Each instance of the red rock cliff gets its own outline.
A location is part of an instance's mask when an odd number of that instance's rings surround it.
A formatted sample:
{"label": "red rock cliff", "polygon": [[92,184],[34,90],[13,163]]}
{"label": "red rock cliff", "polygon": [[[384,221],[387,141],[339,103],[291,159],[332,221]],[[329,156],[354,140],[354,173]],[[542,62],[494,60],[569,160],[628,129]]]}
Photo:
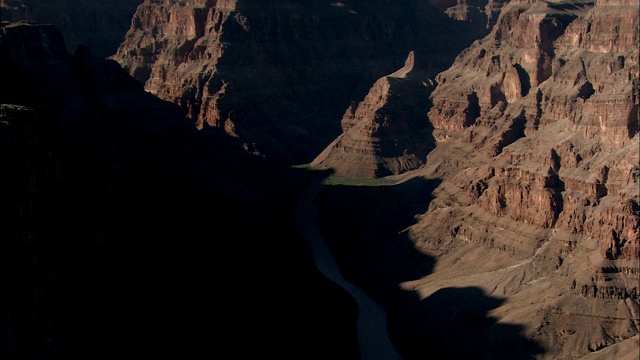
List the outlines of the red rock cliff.
{"label": "red rock cliff", "polygon": [[[268,2],[246,0],[230,1],[145,1],[138,9],[127,37],[114,58],[135,77],[145,84],[146,89],[162,98],[179,104],[200,128],[207,126],[223,128],[229,133],[244,140],[248,150],[288,160],[308,161],[339,134],[339,118],[350,103],[363,97],[368,87],[378,78],[399,68],[410,50],[440,44],[426,61],[434,69],[444,69],[450,60],[472,37],[457,30],[444,13],[424,3],[349,1],[340,2],[283,0]],[[455,41],[443,42],[444,33]]]}
{"label": "red rock cliff", "polygon": [[[462,52],[451,67],[438,75],[428,116],[435,129],[433,133],[438,145],[428,154],[425,174],[445,179],[427,213],[413,229],[416,241],[426,248],[446,252],[472,244],[492,254],[506,253],[535,262],[533,280],[541,276],[563,285],[567,276],[573,280],[558,290],[557,313],[546,320],[565,330],[558,339],[545,340],[552,357],[573,347],[584,353],[616,343],[593,332],[590,325],[576,325],[575,318],[589,315],[599,325],[608,317],[618,317],[609,301],[625,300],[632,310],[613,325],[603,325],[608,333],[627,339],[637,334],[638,264],[640,245],[638,123],[639,88],[638,47],[638,1],[555,2],[539,1],[517,1],[505,6],[491,33]],[[512,296],[535,284],[531,283],[511,292]]]}
{"label": "red rock cliff", "polygon": [[343,133],[313,160],[311,166],[320,169],[330,168],[337,176],[349,178],[373,178],[402,173],[422,166],[426,160],[426,154],[435,144],[430,136],[428,123],[423,110],[427,107],[429,93],[433,84],[417,56],[421,56],[411,52],[408,57],[404,67],[397,71],[376,81],[363,101],[358,104],[353,104],[345,113],[342,120]]}

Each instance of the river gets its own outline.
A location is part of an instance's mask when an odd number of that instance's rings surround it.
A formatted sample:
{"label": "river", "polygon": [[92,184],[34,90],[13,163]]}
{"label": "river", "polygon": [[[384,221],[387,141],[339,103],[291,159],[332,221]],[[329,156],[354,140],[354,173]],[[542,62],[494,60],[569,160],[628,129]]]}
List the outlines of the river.
{"label": "river", "polygon": [[397,352],[388,335],[387,328],[387,312],[372,299],[362,290],[344,278],[341,273],[336,262],[318,228],[317,224],[318,210],[315,200],[322,186],[319,182],[308,187],[298,205],[296,213],[296,225],[297,229],[303,237],[311,252],[316,266],[323,275],[343,288],[356,300],[358,307],[357,333],[360,353],[362,360],[401,360],[402,358]]}

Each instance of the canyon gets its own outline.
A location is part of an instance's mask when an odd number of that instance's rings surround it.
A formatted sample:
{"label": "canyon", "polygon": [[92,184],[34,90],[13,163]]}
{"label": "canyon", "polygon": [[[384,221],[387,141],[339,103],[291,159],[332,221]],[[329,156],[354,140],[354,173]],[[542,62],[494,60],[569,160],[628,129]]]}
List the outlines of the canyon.
{"label": "canyon", "polygon": [[[409,154],[423,163],[394,170],[396,181],[419,178],[427,180],[424,186],[396,184],[385,191],[349,186],[326,189],[325,226],[347,272],[396,311],[390,313],[410,359],[432,354],[448,357],[452,350],[446,335],[432,335],[449,328],[456,338],[456,358],[468,358],[481,347],[488,358],[560,358],[579,357],[621,342],[630,353],[618,355],[630,359],[638,356],[638,270],[639,248],[638,191],[638,2],[568,2],[512,1],[503,8],[492,32],[463,51],[449,69],[439,73],[428,98],[432,103],[417,129],[430,132],[428,153],[407,150],[394,156],[399,163]],[[348,110],[342,122],[351,126],[316,161],[320,165],[326,163],[340,175],[376,178],[375,171],[360,171],[349,163],[347,153],[357,131],[359,144],[370,142],[378,157],[369,163],[385,163],[394,146],[368,130],[373,123],[392,131],[413,117],[392,108],[394,88],[380,86],[398,77],[397,72],[377,81],[356,111]],[[460,301],[468,288],[496,302],[488,307],[493,319],[476,326],[463,315],[459,329],[454,318],[444,330],[432,318],[441,315],[431,307]],[[410,219],[384,207],[405,192],[412,189],[395,211],[407,205],[416,216]],[[461,304],[448,311],[475,315],[484,308]],[[434,269],[418,271],[426,260],[406,260],[420,255],[435,259]],[[504,327],[517,325],[522,336],[533,344],[508,334]],[[411,196],[421,196],[428,208],[408,206]],[[415,294],[410,307],[398,286],[404,291]],[[387,274],[415,273],[412,277],[399,279]],[[371,269],[370,260],[384,270]],[[416,254],[407,256],[409,245]],[[461,339],[468,332],[474,335]]]}
{"label": "canyon", "polygon": [[[0,207],[6,223],[0,236],[10,240],[2,250],[7,299],[1,320],[4,352],[26,356],[99,358],[222,355],[243,358],[271,354],[293,359],[313,353],[322,358],[368,358],[374,346],[363,344],[357,324],[359,306],[350,295],[362,291],[386,312],[388,337],[401,358],[572,359],[638,359],[640,318],[639,69],[639,1],[433,0],[416,1],[172,0],[117,1],[48,10],[36,1],[3,0],[2,49],[1,83],[11,85],[0,100],[3,198],[15,199]],[[318,264],[318,250],[305,246],[314,218],[298,219],[313,212],[320,233],[342,275],[329,281]],[[69,34],[88,25],[65,16],[96,13],[96,25],[84,40]],[[41,20],[43,16],[57,26],[17,20]]]}
{"label": "canyon", "polygon": [[146,1],[138,9],[123,43],[113,57],[150,92],[165,100],[179,104],[198,127],[217,127],[244,140],[249,151],[291,164],[308,162],[339,133],[339,124],[328,120],[338,118],[349,104],[365,94],[374,80],[400,66],[412,49],[430,53],[423,59],[425,70],[432,77],[449,65],[453,57],[482,33],[469,23],[455,21],[438,9],[422,1],[392,2],[347,1],[343,2],[275,0],[267,3],[256,1],[194,1],[178,2]]}

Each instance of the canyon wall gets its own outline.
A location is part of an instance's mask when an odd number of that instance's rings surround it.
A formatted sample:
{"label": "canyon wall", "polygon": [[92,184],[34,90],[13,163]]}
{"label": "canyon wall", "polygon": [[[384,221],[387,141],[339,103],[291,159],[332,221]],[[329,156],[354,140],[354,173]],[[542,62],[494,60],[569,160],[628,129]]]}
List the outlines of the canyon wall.
{"label": "canyon wall", "polygon": [[45,24],[52,24],[58,27],[64,36],[68,51],[74,53],[78,45],[88,46],[97,57],[104,58],[114,54],[122,41],[126,32],[130,26],[131,19],[138,5],[142,3],[142,0],[112,0],[104,1],[82,0],[58,0],[54,2],[43,0],[2,0],[0,16],[1,20],[14,22],[23,20],[36,21]]}
{"label": "canyon wall", "polygon": [[442,10],[421,1],[390,2],[346,1],[341,2],[280,0],[267,3],[249,0],[225,1],[195,1],[145,1],[137,10],[126,38],[114,58],[137,79],[145,85],[145,89],[163,99],[179,104],[199,128],[216,127],[242,139],[248,151],[290,162],[308,162],[340,133],[340,117],[352,101],[360,101],[375,80],[400,68],[411,50],[430,54],[424,59],[425,70],[433,76],[448,66],[459,51],[481,34],[465,31],[465,23],[449,18]]}
{"label": "canyon wall", "polygon": [[[638,262],[640,251],[638,119],[639,90],[638,45],[638,1],[580,2],[513,1],[504,7],[491,33],[461,53],[451,68],[438,75],[428,116],[437,145],[426,160],[431,175],[446,178],[425,216],[414,228],[416,241],[425,241],[425,248],[434,248],[446,238],[490,249],[493,254],[508,252],[525,261],[531,256],[533,278],[550,277],[562,285],[552,314],[544,318],[565,331],[545,339],[544,330],[538,329],[539,339],[557,356],[572,347],[579,354],[595,351],[638,334]],[[602,325],[607,336],[591,331],[592,324],[607,322],[607,317],[616,317],[615,325]],[[622,316],[617,315],[612,304],[619,300],[626,303],[630,310]],[[517,299],[519,292],[527,293],[527,285],[506,292]],[[438,235],[428,234],[435,227],[447,228]],[[577,320],[588,315],[594,323]]]}
{"label": "canyon wall", "polygon": [[512,219],[544,228],[552,228],[602,239],[603,254],[614,259],[623,256],[630,259],[638,259],[637,175],[638,111],[638,16],[633,5],[589,4],[577,3],[571,6],[534,2],[530,4],[512,4],[505,8],[491,34],[461,54],[453,66],[438,76],[438,85],[432,96],[434,105],[429,112],[429,118],[441,138],[449,132],[457,132],[463,141],[492,159],[489,177],[482,177],[480,189],[473,187],[465,172],[470,194],[482,209],[496,216],[508,216]]}
{"label": "canyon wall", "polygon": [[[342,121],[343,132],[311,165],[335,169],[337,176],[351,177],[348,182],[397,175],[377,180],[380,184],[409,179],[396,185],[398,189],[416,187],[422,177],[438,184],[428,196],[420,195],[429,208],[417,214],[408,203],[407,210],[376,217],[384,202],[392,202],[381,188],[378,203],[373,195],[343,210],[342,216],[372,217],[363,228],[347,226],[327,205],[325,231],[333,241],[333,249],[346,260],[344,269],[390,308],[391,325],[407,358],[449,354],[451,344],[465,343],[454,335],[442,337],[440,342],[428,338],[439,331],[463,332],[447,320],[437,321],[439,311],[428,308],[440,294],[465,293],[459,289],[478,287],[498,302],[490,313],[495,317],[478,326],[472,317],[460,321],[480,334],[477,346],[488,346],[486,354],[514,350],[502,326],[522,327],[523,336],[544,349],[537,354],[533,344],[530,357],[550,359],[583,356],[619,343],[630,358],[636,357],[640,307],[638,280],[640,255],[639,132],[639,22],[638,1],[551,1],[517,0],[504,4],[489,34],[459,53],[452,65],[430,81],[423,77],[416,88],[426,99],[416,103],[422,110],[403,111],[405,104],[393,95],[412,100],[400,85],[409,83],[406,67],[375,82],[365,100],[347,108]],[[436,259],[432,272],[424,275],[417,259],[398,266],[383,259],[402,249],[408,237],[416,251],[410,259],[430,256]],[[349,197],[364,191],[344,187],[328,190],[326,203],[349,204]],[[379,273],[376,267],[389,268],[399,266],[401,274],[416,273],[414,278],[398,280]],[[393,228],[400,215],[413,216],[413,223]],[[438,4],[455,18],[455,6],[445,1]],[[385,150],[392,154],[397,167],[385,165]],[[428,145],[413,152],[406,139]],[[387,130],[396,143],[382,136],[379,129]],[[455,304],[459,299],[453,296],[446,303]],[[407,293],[394,294],[398,286]],[[410,293],[419,299],[412,303]]]}
{"label": "canyon wall", "polygon": [[[62,354],[72,357],[137,355],[144,356],[235,353],[250,358],[270,353],[299,358],[291,342],[329,357],[358,357],[353,328],[355,312],[346,295],[317,276],[290,216],[309,179],[279,163],[307,162],[345,177],[374,178],[397,175],[418,177],[397,187],[335,187],[320,194],[325,233],[345,273],[388,309],[392,337],[407,359],[473,353],[557,359],[622,348],[634,359],[639,327],[639,135],[638,0],[540,1],[372,1],[144,0],[136,10],[124,41],[110,61],[98,60],[86,46],[75,47],[71,56],[60,32],[51,26],[2,23],[2,33],[2,84],[11,84],[0,100],[1,160],[7,170],[0,178],[4,198],[17,199],[0,207],[7,224],[0,234],[12,241],[0,251],[8,270],[7,307],[0,322],[9,350],[21,355]],[[5,0],[2,9],[18,10],[18,1]]]}
{"label": "canyon wall", "polygon": [[356,307],[346,293],[318,273],[300,235],[295,232],[292,212],[309,179],[297,172],[276,167],[273,163],[246,153],[239,141],[216,128],[198,132],[177,105],[161,100],[148,93],[115,62],[92,57],[89,49],[81,47],[72,55],[68,53],[61,32],[53,26],[28,23],[3,23],[0,29],[0,81],[6,89],[0,95],[0,210],[4,222],[0,226],[3,300],[0,309],[1,354],[10,359],[80,359],[225,357],[254,358],[269,355],[293,359],[299,358],[299,348],[312,349],[323,358],[359,358],[355,327]]}

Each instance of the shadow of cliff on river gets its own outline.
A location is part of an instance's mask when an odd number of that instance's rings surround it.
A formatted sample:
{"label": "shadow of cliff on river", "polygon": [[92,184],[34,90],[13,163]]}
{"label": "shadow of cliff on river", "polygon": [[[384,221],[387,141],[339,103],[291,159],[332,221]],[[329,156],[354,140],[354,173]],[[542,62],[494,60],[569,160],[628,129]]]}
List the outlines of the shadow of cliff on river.
{"label": "shadow of cliff on river", "polygon": [[405,230],[416,222],[415,216],[426,212],[432,197],[432,192],[440,183],[439,179],[414,178],[400,184],[389,186],[325,186],[318,197],[320,227],[344,275],[382,305],[388,312],[388,333],[399,353],[406,359],[529,359],[544,352],[540,345],[522,336],[523,327],[517,324],[499,323],[488,314],[500,305],[506,300],[486,295],[481,289],[475,287],[455,288],[444,288],[423,299],[415,292],[402,290],[399,283],[424,277],[432,273],[437,259],[417,250]]}

